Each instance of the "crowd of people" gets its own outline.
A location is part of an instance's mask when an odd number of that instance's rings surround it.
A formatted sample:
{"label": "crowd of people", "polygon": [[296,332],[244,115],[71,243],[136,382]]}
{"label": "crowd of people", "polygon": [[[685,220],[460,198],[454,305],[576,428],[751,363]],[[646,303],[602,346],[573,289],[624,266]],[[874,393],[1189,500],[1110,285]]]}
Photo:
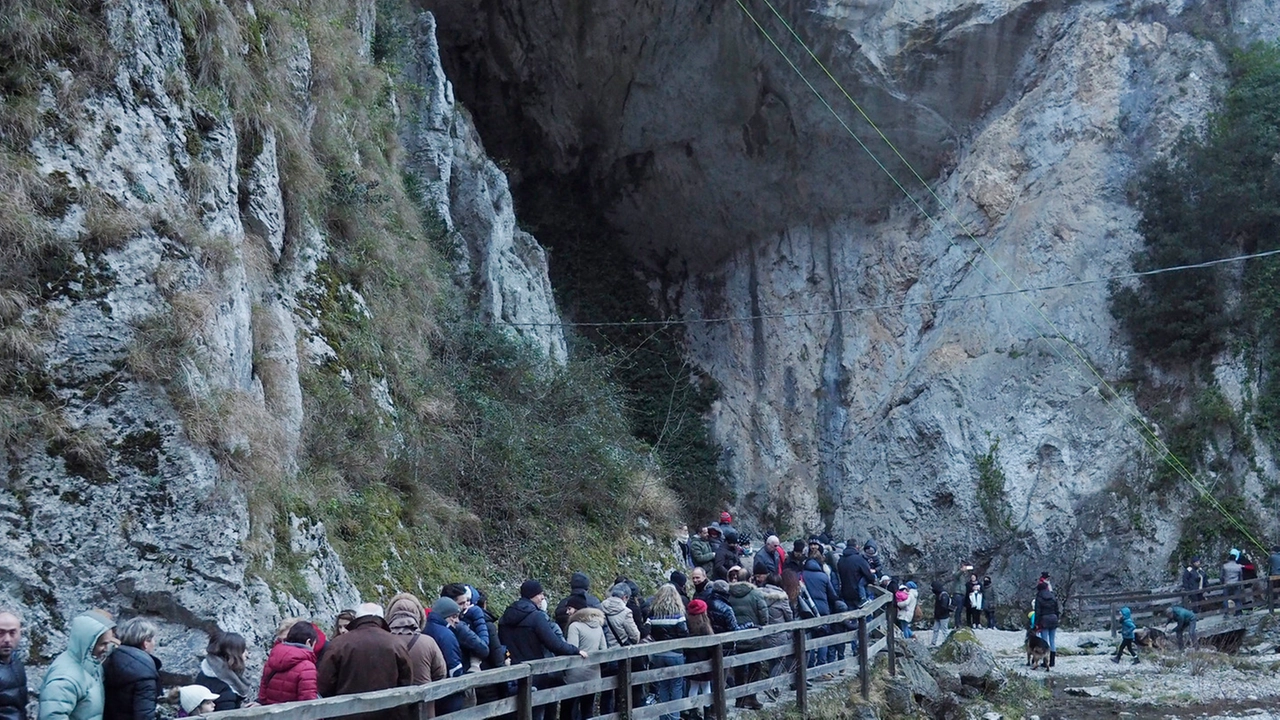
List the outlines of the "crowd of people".
{"label": "crowd of people", "polygon": [[[777,536],[768,536],[755,553],[724,512],[719,521],[679,538],[686,567],[675,571],[648,597],[631,578],[618,577],[599,598],[587,574],[573,573],[569,592],[552,608],[541,582],[531,579],[520,585],[519,598],[497,615],[483,592],[471,585],[449,582],[428,605],[411,593],[396,594],[385,604],[363,603],[338,615],[329,632],[307,618],[287,618],[278,625],[260,677],[248,677],[249,644],[240,633],[213,632],[193,683],[162,692],[159,659],[154,655],[159,627],[143,617],[117,622],[103,610],[90,610],[71,620],[66,648],[51,664],[38,690],[38,720],[154,720],[160,703],[176,704],[180,718],[239,708],[331,697],[427,683],[554,656],[589,656],[611,648],[722,633],[841,613],[870,601],[875,587],[892,594],[900,630],[908,639],[924,615],[916,582],[890,574],[874,540],[833,542],[823,535],[792,542],[789,552]],[[933,582],[932,646],[949,631],[949,623],[996,626],[996,597],[991,577],[978,578],[970,565],[962,565],[950,592],[942,582]],[[16,651],[23,631],[17,614],[0,611],[0,720],[27,720],[28,690],[25,669]],[[710,703],[711,675],[705,672],[633,688],[632,706],[705,695],[703,707],[681,714],[682,720],[700,720]],[[1049,645],[1049,667],[1055,663],[1059,607],[1047,571],[1038,580],[1027,627]],[[582,720],[591,715],[612,713],[618,704],[613,691],[534,708],[536,720]],[[438,699],[431,710],[438,715],[508,696],[515,687],[496,682]],[[619,672],[616,661],[534,676],[535,689],[593,680]],[[666,649],[630,661],[634,668],[660,668],[708,660],[710,648]],[[734,667],[729,681],[738,686],[793,671],[788,658]],[[806,664],[818,670],[845,657],[847,642],[809,651]],[[786,633],[736,643],[735,652],[751,652],[791,641]],[[1184,629],[1195,634],[1195,614],[1180,607],[1169,610],[1181,644]],[[1124,617],[1121,652],[1132,649],[1133,621]],[[823,637],[846,629],[835,622],[812,628],[812,637]],[[759,698],[753,694],[736,700],[738,707],[759,709]],[[1205,587],[1195,562],[1183,580]],[[1272,572],[1280,575],[1280,551],[1271,557]]]}

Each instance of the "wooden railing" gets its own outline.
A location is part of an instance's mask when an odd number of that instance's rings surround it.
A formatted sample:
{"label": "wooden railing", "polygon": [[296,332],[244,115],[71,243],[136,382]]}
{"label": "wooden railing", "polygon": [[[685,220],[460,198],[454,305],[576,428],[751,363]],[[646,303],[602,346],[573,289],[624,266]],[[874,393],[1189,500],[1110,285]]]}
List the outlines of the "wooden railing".
{"label": "wooden railing", "polygon": [[[812,668],[814,672],[833,673],[857,667],[863,696],[869,696],[871,660],[882,651],[887,653],[889,674],[895,674],[895,607],[892,594],[882,593],[861,608],[837,614],[730,633],[642,644],[594,653],[585,659],[578,656],[558,657],[507,666],[422,685],[351,695],[214,713],[210,717],[219,720],[317,720],[405,708],[411,720],[437,717],[452,720],[482,720],[512,714],[516,720],[532,720],[534,707],[606,692],[614,692],[616,712],[590,716],[595,720],[644,720],[709,705],[712,711],[708,718],[726,720],[728,701],[794,685],[799,713],[807,712],[807,652],[856,641],[858,650],[845,658]],[[648,684],[711,673],[711,695],[684,697],[647,706],[634,706],[632,688]],[[533,685],[535,676],[614,663],[618,673],[598,679],[539,689]],[[710,660],[638,671],[632,669],[631,660],[667,652],[710,648]],[[789,671],[742,685],[728,686],[727,673],[734,668],[788,658],[794,661],[781,663]],[[433,713],[433,702],[460,692],[494,690],[502,698],[438,716]],[[839,631],[813,638],[813,630],[827,626]],[[781,635],[785,638],[772,647],[763,647],[765,639]],[[758,649],[733,651],[739,642]],[[505,692],[510,683],[515,683],[515,693]]]}
{"label": "wooden railing", "polygon": [[1242,611],[1259,611],[1274,612],[1280,602],[1280,576],[1271,576],[1236,583],[1209,585],[1204,590],[1159,592],[1130,592],[1084,595],[1072,597],[1068,603],[1073,625],[1091,629],[1108,628],[1114,637],[1119,629],[1118,612],[1123,607],[1129,607],[1134,621],[1140,626],[1153,619],[1157,625],[1165,622],[1164,615],[1168,608],[1179,605],[1195,612],[1199,621],[1215,617],[1231,617]]}

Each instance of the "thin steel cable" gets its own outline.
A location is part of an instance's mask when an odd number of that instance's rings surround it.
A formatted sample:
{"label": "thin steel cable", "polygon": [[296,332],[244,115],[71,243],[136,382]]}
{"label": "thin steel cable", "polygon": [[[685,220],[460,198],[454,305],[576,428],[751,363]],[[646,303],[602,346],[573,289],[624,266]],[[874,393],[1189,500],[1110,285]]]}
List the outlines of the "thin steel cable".
{"label": "thin steel cable", "polygon": [[[1066,343],[1081,364],[1085,366],[1107,392],[1101,395],[1110,407],[1126,419],[1127,424],[1137,423],[1140,435],[1149,447],[1159,452],[1162,458],[1199,491],[1202,496],[1249,540],[1264,552],[1266,548],[1243,524],[1221,505],[1211,493],[1167,446],[1139,414],[1116,405],[1124,400],[1106,380],[1078,346],[1070,340],[1042,310],[1033,304],[1033,309],[1060,340]],[[939,205],[1015,290],[1014,294],[1024,294],[1021,287],[957,216],[951,206],[940,197],[879,127],[769,0],[763,0],[770,10],[782,23],[810,57],[836,86],[850,103]],[[923,208],[921,204],[885,166],[840,116],[761,24],[741,0],[736,0],[738,5],[790,66],[858,144],[939,232],[945,230],[941,223]],[[1062,360],[1068,359],[1034,323],[1031,327]],[[972,259],[968,263],[985,278],[991,281]]]}

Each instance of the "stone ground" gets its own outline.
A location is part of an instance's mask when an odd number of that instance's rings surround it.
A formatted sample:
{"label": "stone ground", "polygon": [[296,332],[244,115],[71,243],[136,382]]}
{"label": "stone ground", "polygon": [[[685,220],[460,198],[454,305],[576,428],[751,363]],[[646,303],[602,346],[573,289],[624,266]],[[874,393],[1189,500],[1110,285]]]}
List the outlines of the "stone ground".
{"label": "stone ground", "polygon": [[1141,662],[1134,666],[1127,657],[1117,666],[1110,658],[1118,644],[1107,632],[1059,632],[1057,638],[1059,654],[1053,671],[1029,670],[1025,665],[1024,632],[979,629],[974,634],[995,655],[1005,671],[1024,676],[1044,679],[1055,693],[1054,708],[1045,708],[1049,717],[1098,717],[1111,716],[1151,718],[1193,717],[1198,718],[1251,718],[1255,720],[1280,720],[1280,658],[1274,641],[1231,655],[1203,649],[1191,652],[1140,650]]}

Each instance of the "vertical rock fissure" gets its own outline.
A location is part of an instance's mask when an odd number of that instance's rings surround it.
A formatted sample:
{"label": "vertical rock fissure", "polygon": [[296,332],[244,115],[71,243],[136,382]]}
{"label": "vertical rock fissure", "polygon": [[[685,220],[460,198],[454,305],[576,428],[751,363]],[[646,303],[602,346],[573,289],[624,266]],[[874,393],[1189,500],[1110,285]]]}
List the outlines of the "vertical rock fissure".
{"label": "vertical rock fissure", "polygon": [[[848,384],[848,377],[844,365],[844,330],[842,316],[841,286],[838,276],[838,267],[835,261],[834,232],[827,231],[825,256],[832,315],[831,329],[824,347],[817,404],[819,484],[819,498],[833,499],[843,484],[846,456],[844,440],[849,411],[844,402],[844,391]],[[834,505],[829,501],[820,503],[821,520],[829,527],[834,517]]]}

